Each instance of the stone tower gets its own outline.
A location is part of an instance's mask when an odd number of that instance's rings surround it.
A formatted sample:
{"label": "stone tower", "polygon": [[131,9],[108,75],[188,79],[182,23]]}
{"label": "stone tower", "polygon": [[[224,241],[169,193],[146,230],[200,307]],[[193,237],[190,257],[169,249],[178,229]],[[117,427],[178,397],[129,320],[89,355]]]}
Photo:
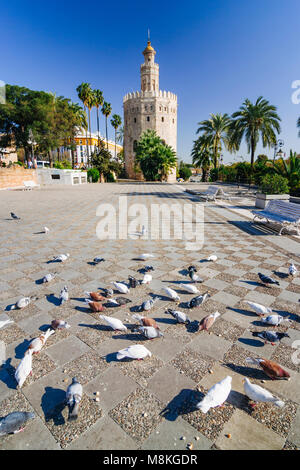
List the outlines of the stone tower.
{"label": "stone tower", "polygon": [[[177,152],[177,97],[174,93],[159,90],[159,66],[155,61],[155,56],[156,52],[148,40],[147,48],[143,51],[144,61],[140,68],[141,78],[141,91],[126,94],[123,99],[124,115],[124,148],[125,168],[127,177],[135,179],[142,179],[141,174],[136,174],[134,170],[135,146],[143,132],[148,129],[155,130],[160,137]],[[168,177],[168,182],[176,182],[176,169],[173,169],[171,174]]]}

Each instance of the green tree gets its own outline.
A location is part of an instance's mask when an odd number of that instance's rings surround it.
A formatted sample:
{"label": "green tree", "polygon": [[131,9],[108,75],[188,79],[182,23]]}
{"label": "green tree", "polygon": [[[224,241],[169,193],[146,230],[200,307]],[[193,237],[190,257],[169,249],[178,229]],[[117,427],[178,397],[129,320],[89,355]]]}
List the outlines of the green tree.
{"label": "green tree", "polygon": [[104,100],[103,97],[103,93],[101,90],[95,89],[94,91],[93,89],[94,99],[94,106],[96,107],[97,119],[97,124],[98,142],[98,148],[99,146],[100,139],[99,124],[99,107],[103,105]]}
{"label": "green tree", "polygon": [[117,177],[121,173],[122,169],[122,165],[117,162],[112,160],[112,156],[110,151],[105,147],[103,140],[100,140],[100,144],[98,148],[94,151],[91,157],[91,164],[93,168],[97,168],[101,176],[102,176],[107,180],[112,172],[116,173]]}
{"label": "green tree", "polygon": [[288,179],[289,185],[292,190],[298,187],[300,183],[300,159],[297,155],[297,153],[290,150],[290,157],[286,160],[280,157],[279,161],[272,162],[273,164],[274,171],[278,174]]}
{"label": "green tree", "polygon": [[120,116],[116,114],[115,113],[112,117],[111,122],[112,127],[115,129],[115,160],[117,157],[117,152],[116,148],[117,140],[117,130],[120,126],[122,122],[122,120]]}
{"label": "green tree", "polygon": [[230,117],[226,114],[211,114],[211,118],[209,120],[205,120],[198,123],[199,127],[196,133],[200,133],[206,137],[212,149],[213,158],[212,160],[214,168],[218,168],[219,159],[223,144],[227,150],[229,147],[228,131],[231,123]]}
{"label": "green tree", "polygon": [[212,146],[209,139],[206,136],[202,135],[195,141],[192,150],[191,154],[193,163],[196,168],[202,168],[202,181],[206,183],[207,179],[209,170],[214,157],[213,155]]}
{"label": "green tree", "polygon": [[165,180],[172,169],[176,167],[176,153],[172,148],[164,143],[154,130],[147,129],[141,136],[135,147],[135,155],[136,153],[135,161],[136,169],[140,168],[144,176],[147,181],[152,181]]}
{"label": "green tree", "polygon": [[251,156],[251,171],[253,171],[254,160],[256,148],[261,136],[263,147],[273,147],[276,143],[276,134],[281,132],[279,121],[281,120],[277,113],[277,107],[269,104],[269,102],[261,96],[253,103],[248,99],[246,99],[238,111],[232,114],[232,122],[230,128],[230,149],[236,152],[239,148],[244,137],[248,148],[248,152]]}
{"label": "green tree", "polygon": [[112,111],[112,108],[110,103],[104,101],[103,105],[101,110],[103,115],[105,116],[106,122],[106,133],[107,151],[108,149],[108,135],[107,120]]}

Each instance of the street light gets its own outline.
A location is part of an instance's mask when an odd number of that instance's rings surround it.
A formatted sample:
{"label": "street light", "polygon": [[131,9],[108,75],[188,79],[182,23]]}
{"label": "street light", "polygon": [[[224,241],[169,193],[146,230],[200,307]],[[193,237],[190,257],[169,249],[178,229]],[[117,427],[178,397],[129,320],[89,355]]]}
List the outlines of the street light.
{"label": "street light", "polygon": [[274,160],[273,158],[274,162],[277,155],[279,158],[283,158],[283,157],[285,154],[282,149],[283,145],[284,145],[284,141],[280,139],[278,139],[274,147]]}
{"label": "street light", "polygon": [[32,162],[34,158],[33,142],[33,134],[32,129],[29,129],[29,137],[32,149]]}

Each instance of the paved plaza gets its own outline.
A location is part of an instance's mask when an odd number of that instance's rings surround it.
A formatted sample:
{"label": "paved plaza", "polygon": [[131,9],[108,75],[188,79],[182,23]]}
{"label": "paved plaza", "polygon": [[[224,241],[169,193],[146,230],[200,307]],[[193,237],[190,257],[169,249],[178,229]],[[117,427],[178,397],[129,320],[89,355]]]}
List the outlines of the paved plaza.
{"label": "paved plaza", "polygon": [[[290,235],[277,236],[275,232],[258,223],[253,225],[241,210],[233,210],[232,205],[199,201],[198,197],[184,192],[183,187],[169,184],[124,183],[120,184],[93,184],[71,187],[47,187],[31,191],[0,191],[0,320],[10,317],[14,322],[0,330],[0,339],[6,343],[6,361],[0,370],[0,417],[17,410],[33,411],[36,417],[26,425],[24,432],[0,438],[0,449],[150,449],[185,450],[191,442],[193,450],[216,449],[300,449],[300,360],[292,360],[294,340],[300,340],[300,278],[286,275],[292,259],[299,270],[300,240]],[[97,238],[96,227],[99,221],[96,210],[100,204],[109,203],[118,208],[119,197],[127,195],[129,204],[186,204],[204,206],[204,220],[194,222],[204,225],[204,244],[201,250],[185,250],[186,240],[117,239],[104,241]],[[146,263],[154,266],[153,283],[132,288],[127,296],[132,302],[124,306],[108,308],[105,314],[121,319],[128,328],[127,332],[113,331],[101,322],[98,315],[90,311],[85,301],[85,291],[93,291],[112,286],[111,281],[128,281],[129,275],[142,279],[140,271]],[[54,332],[39,355],[33,355],[33,375],[27,379],[21,390],[17,390],[14,373],[31,339],[47,329],[55,318],[66,319],[72,328]],[[290,337],[273,346],[253,337],[252,332],[267,329],[242,300],[250,300],[272,308],[274,312],[289,317],[293,323],[283,323],[277,330],[287,331]],[[143,301],[157,294],[162,295],[148,315],[156,320],[165,336],[150,341],[131,331],[134,321],[131,316]],[[232,376],[232,390],[223,408],[214,408],[206,414],[194,408],[210,387],[228,375]],[[262,386],[284,401],[286,406],[280,409],[269,403],[257,405],[253,410],[244,394],[242,380],[245,376]],[[201,294],[208,290],[211,296],[201,307],[189,310],[186,303],[195,295],[186,293],[179,284],[188,282],[187,269],[193,263],[204,282],[198,285]],[[67,422],[68,411],[64,403],[66,389],[75,375],[82,384],[84,393],[77,422]],[[247,364],[244,359],[250,356],[271,359],[281,364],[291,375],[290,381],[272,381],[258,367]],[[190,325],[178,324],[164,309],[177,305],[163,295],[163,287],[173,287],[180,295],[179,310],[187,312],[192,321]],[[144,344],[153,354],[142,361],[118,361],[115,353],[131,344]],[[209,331],[197,331],[197,321],[217,310],[221,315]],[[10,306],[22,296],[38,296],[25,310],[10,310]],[[257,272],[273,276],[280,282],[278,287],[264,287],[259,281]],[[59,292],[64,285],[68,285],[70,301],[58,306]],[[52,262],[53,257],[61,253],[70,253],[69,259],[63,263]],[[150,262],[137,261],[137,256],[146,252],[156,255]],[[42,284],[41,279],[49,272],[58,272],[52,283]],[[98,254],[106,260],[94,267],[92,260]],[[214,253],[219,259],[212,264],[203,260]],[[22,220],[12,220],[9,215],[12,210]],[[40,233],[44,226],[51,228],[49,234]],[[95,401],[97,391],[100,399]]]}

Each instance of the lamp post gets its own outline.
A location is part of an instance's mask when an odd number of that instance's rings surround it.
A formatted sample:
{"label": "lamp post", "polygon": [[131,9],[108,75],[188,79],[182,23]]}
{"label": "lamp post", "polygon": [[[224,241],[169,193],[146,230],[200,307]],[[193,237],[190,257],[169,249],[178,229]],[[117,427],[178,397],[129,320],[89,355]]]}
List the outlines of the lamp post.
{"label": "lamp post", "polygon": [[273,161],[275,161],[276,156],[282,158],[285,154],[282,149],[283,145],[284,145],[284,141],[280,139],[278,139],[274,147],[274,156]]}

